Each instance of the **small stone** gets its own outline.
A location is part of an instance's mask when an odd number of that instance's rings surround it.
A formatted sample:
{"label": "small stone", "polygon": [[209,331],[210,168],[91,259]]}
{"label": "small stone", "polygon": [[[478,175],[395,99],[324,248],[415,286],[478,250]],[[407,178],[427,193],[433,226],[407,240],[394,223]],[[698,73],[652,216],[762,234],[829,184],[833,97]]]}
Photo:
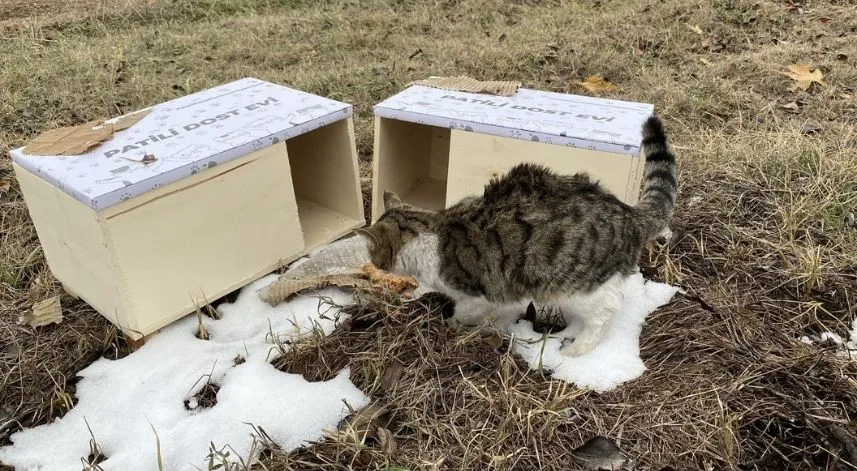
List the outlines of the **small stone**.
{"label": "small stone", "polygon": [[799,105],[795,102],[790,102],[790,103],[783,105],[780,106],[780,108],[784,109],[790,112],[795,114],[800,113],[801,110]]}
{"label": "small stone", "polygon": [[820,132],[823,128],[816,123],[806,123],[801,128],[801,134],[807,135],[814,134]]}
{"label": "small stone", "polygon": [[613,470],[617,470],[621,469],[628,464],[629,460],[628,458],[611,439],[601,436],[596,436],[591,439],[573,451],[571,456],[588,471]]}

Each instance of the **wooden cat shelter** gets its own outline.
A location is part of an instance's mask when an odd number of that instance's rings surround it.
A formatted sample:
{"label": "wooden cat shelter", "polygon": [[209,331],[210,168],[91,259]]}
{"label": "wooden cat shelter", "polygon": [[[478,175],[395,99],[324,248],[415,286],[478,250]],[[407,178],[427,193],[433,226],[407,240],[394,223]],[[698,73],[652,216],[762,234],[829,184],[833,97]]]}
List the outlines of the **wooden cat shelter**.
{"label": "wooden cat shelter", "polygon": [[[28,146],[11,151],[14,168],[51,271],[68,291],[83,299],[134,339],[140,339],[221,296],[235,290],[322,245],[335,240],[365,223],[362,203],[350,105],[253,78],[246,78],[157,105],[138,114],[128,129],[116,120],[104,143],[93,147],[86,141],[105,127],[86,126],[71,133],[59,132],[49,144]],[[50,155],[51,149],[64,152],[78,145],[92,148],[78,155]]]}
{"label": "wooden cat shelter", "polygon": [[558,172],[568,174],[585,171],[625,202],[633,205],[639,196],[644,160],[641,154],[641,126],[653,112],[653,105],[524,89],[520,89],[510,96],[504,96],[448,90],[419,85],[414,85],[374,106],[375,131],[372,222],[383,214],[383,191],[395,191],[405,202],[432,209],[448,207],[465,196],[481,194],[486,183],[519,162],[534,162],[543,164]]}

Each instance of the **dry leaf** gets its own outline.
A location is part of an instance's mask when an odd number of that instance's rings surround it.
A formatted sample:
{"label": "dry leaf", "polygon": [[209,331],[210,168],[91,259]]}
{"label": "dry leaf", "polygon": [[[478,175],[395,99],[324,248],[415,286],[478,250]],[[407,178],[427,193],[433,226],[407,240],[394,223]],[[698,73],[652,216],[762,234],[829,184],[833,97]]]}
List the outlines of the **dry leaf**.
{"label": "dry leaf", "polygon": [[614,90],[617,88],[605,78],[601,76],[589,76],[583,81],[575,82],[591,93],[600,93]]}
{"label": "dry leaf", "polygon": [[153,163],[158,160],[157,159],[154,155],[151,154],[147,154],[142,158],[141,163],[142,163],[147,166],[152,163]]}
{"label": "dry leaf", "polygon": [[32,155],[80,155],[99,145],[111,137],[114,129],[112,125],[107,125],[94,129],[98,123],[94,121],[82,125],[49,130],[39,135],[23,149],[24,153]]}
{"label": "dry leaf", "polygon": [[417,287],[416,279],[410,276],[401,276],[386,272],[369,263],[363,266],[362,270],[369,278],[369,280],[373,286],[380,286],[385,289],[393,291],[400,294],[406,291],[413,289]]}
{"label": "dry leaf", "polygon": [[688,23],[685,23],[685,26],[690,30],[699,35],[703,35],[704,34],[702,29],[697,25]]}
{"label": "dry leaf", "polygon": [[30,311],[25,312],[18,320],[19,325],[25,324],[32,327],[38,327],[54,323],[60,324],[63,319],[59,295],[54,297],[35,303]]}
{"label": "dry leaf", "polygon": [[0,178],[0,195],[7,192],[11,189],[11,180],[10,180],[6,178]]}
{"label": "dry leaf", "polygon": [[391,391],[397,384],[403,372],[403,366],[401,362],[393,359],[384,371],[379,382],[381,388],[385,391]]}
{"label": "dry leaf", "polygon": [[378,441],[381,449],[388,454],[392,454],[396,452],[398,447],[395,439],[391,431],[386,428],[382,427],[378,427],[376,432]]}
{"label": "dry leaf", "polygon": [[364,443],[366,437],[378,438],[376,434],[378,427],[386,425],[389,415],[386,408],[376,403],[371,403],[342,420],[338,426],[338,431],[346,436],[356,438]]}
{"label": "dry leaf", "polygon": [[814,82],[826,87],[827,85],[823,80],[824,76],[820,69],[816,69],[811,72],[809,65],[805,64],[792,64],[787,67],[788,71],[781,71],[780,73],[793,79],[796,83],[797,87],[803,90],[808,90]]}

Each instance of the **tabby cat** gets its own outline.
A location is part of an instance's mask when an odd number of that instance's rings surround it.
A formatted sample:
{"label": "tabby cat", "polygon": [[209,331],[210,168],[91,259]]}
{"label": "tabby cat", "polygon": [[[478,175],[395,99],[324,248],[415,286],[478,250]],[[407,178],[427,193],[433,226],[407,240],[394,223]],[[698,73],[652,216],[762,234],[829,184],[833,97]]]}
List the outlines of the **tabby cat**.
{"label": "tabby cat", "polygon": [[648,241],[669,233],[677,193],[675,157],[668,145],[661,121],[653,115],[644,122],[642,147],[645,157],[644,184],[639,203],[635,206],[628,206],[584,174],[560,175],[532,162],[519,164],[486,185],[482,196],[467,197],[445,210],[432,211],[405,204],[394,193],[384,193],[385,212],[375,224],[357,231],[368,238],[371,261],[380,268],[416,277],[422,284],[455,300],[455,319],[471,325],[497,306],[519,304],[525,307],[530,301],[560,306],[569,326],[563,331],[562,354],[576,356],[587,353],[603,339],[613,315],[621,305],[621,287],[623,279],[636,272],[642,250]]}

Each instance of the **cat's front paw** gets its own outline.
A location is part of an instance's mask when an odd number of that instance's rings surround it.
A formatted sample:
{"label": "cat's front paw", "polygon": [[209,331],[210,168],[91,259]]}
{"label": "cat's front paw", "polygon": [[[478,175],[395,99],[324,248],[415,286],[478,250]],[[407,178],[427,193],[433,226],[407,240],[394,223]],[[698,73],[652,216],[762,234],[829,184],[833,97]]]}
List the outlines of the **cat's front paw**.
{"label": "cat's front paw", "polygon": [[569,357],[576,357],[584,355],[590,352],[596,345],[591,342],[587,342],[585,338],[577,337],[579,338],[569,337],[565,337],[562,341],[559,351],[562,354]]}
{"label": "cat's front paw", "polygon": [[454,315],[456,303],[455,303],[454,299],[440,292],[432,291],[424,294],[412,302],[417,303],[428,311],[434,313],[440,313],[443,319],[449,319]]}

